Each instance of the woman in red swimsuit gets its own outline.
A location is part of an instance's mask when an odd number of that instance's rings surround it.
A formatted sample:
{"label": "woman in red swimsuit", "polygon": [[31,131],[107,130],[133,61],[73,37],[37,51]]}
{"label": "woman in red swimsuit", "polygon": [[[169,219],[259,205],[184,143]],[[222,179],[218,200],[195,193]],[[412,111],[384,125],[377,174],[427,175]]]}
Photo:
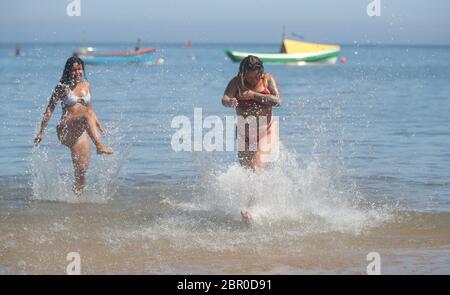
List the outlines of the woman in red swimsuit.
{"label": "woman in red swimsuit", "polygon": [[[238,157],[241,165],[256,171],[264,167],[264,164],[271,161],[269,156],[278,150],[279,138],[277,122],[272,118],[272,107],[281,105],[282,101],[278,88],[277,82],[272,74],[264,72],[264,67],[262,62],[258,57],[249,55],[241,61],[238,75],[230,81],[224,93],[222,104],[227,107],[231,107],[235,108],[238,117],[237,121],[238,137]],[[251,130],[255,123],[257,127],[252,132]]]}

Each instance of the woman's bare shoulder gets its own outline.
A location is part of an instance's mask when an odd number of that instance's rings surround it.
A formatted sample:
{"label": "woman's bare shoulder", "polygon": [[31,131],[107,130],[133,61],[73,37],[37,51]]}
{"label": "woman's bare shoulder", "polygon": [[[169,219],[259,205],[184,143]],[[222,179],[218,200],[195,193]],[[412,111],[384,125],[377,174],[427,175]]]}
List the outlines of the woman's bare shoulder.
{"label": "woman's bare shoulder", "polygon": [[270,84],[277,83],[277,79],[276,78],[272,73],[267,73],[266,71],[265,75],[266,73],[265,82],[266,80],[268,84]]}
{"label": "woman's bare shoulder", "polygon": [[229,82],[224,92],[224,94],[225,94],[231,97],[236,95],[236,92],[238,88],[238,77],[233,77]]}
{"label": "woman's bare shoulder", "polygon": [[265,72],[264,75],[264,79],[268,81],[272,78],[274,78],[274,75],[273,74],[269,72]]}
{"label": "woman's bare shoulder", "polygon": [[234,76],[230,81],[229,84],[237,84],[238,80],[239,82],[239,77],[238,76]]}
{"label": "woman's bare shoulder", "polygon": [[67,95],[69,91],[68,87],[66,85],[59,83],[55,86],[54,91],[54,92],[58,98],[64,95]]}
{"label": "woman's bare shoulder", "polygon": [[91,84],[87,81],[83,80],[85,81],[80,82],[80,86],[82,86],[84,88],[88,88],[90,91],[91,87]]}
{"label": "woman's bare shoulder", "polygon": [[269,72],[264,72],[263,76],[262,77],[264,84],[265,87],[268,87],[272,77],[273,77],[271,73]]}

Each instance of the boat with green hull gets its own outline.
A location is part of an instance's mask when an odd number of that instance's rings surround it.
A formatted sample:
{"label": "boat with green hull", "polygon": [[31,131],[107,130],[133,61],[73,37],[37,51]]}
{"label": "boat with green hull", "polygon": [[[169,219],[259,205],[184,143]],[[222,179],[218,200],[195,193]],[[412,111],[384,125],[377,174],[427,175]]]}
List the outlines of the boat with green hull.
{"label": "boat with green hull", "polygon": [[247,56],[252,55],[256,56],[264,62],[275,63],[281,63],[298,65],[302,65],[320,63],[335,64],[340,53],[340,46],[336,45],[332,45],[297,41],[296,40],[284,39],[280,52],[276,53],[267,53],[253,52],[235,51],[227,49],[225,51],[226,55],[234,62],[239,62]]}

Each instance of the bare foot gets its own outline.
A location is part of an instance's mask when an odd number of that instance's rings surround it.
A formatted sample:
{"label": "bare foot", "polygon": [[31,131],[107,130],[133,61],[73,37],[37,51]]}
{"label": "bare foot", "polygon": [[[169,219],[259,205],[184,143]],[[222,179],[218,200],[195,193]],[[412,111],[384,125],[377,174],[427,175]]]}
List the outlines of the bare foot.
{"label": "bare foot", "polygon": [[242,218],[243,221],[248,224],[252,224],[253,223],[253,219],[252,214],[248,211],[244,209],[245,210],[241,210],[241,214]]}
{"label": "bare foot", "polygon": [[113,154],[113,152],[112,148],[102,145],[103,146],[98,146],[97,149],[97,153],[100,154]]}

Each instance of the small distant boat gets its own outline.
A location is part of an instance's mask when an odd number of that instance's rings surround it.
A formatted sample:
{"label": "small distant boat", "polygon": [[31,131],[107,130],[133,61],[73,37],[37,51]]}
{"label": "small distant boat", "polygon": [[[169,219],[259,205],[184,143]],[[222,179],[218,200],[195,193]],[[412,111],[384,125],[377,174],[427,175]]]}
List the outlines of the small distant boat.
{"label": "small distant boat", "polygon": [[322,63],[333,64],[337,61],[340,51],[340,46],[338,45],[323,44],[306,42],[288,39],[284,39],[279,53],[266,53],[250,52],[234,51],[226,49],[225,52],[230,59],[234,62],[239,62],[250,54],[258,57],[264,62],[275,63],[281,63],[297,65],[302,65]]}
{"label": "small distant boat", "polygon": [[137,50],[131,50],[126,52],[104,53],[98,53],[91,47],[87,48],[82,48],[74,52],[74,54],[82,59],[85,63],[90,64],[115,63],[152,63],[155,57],[156,48],[148,48]]}

